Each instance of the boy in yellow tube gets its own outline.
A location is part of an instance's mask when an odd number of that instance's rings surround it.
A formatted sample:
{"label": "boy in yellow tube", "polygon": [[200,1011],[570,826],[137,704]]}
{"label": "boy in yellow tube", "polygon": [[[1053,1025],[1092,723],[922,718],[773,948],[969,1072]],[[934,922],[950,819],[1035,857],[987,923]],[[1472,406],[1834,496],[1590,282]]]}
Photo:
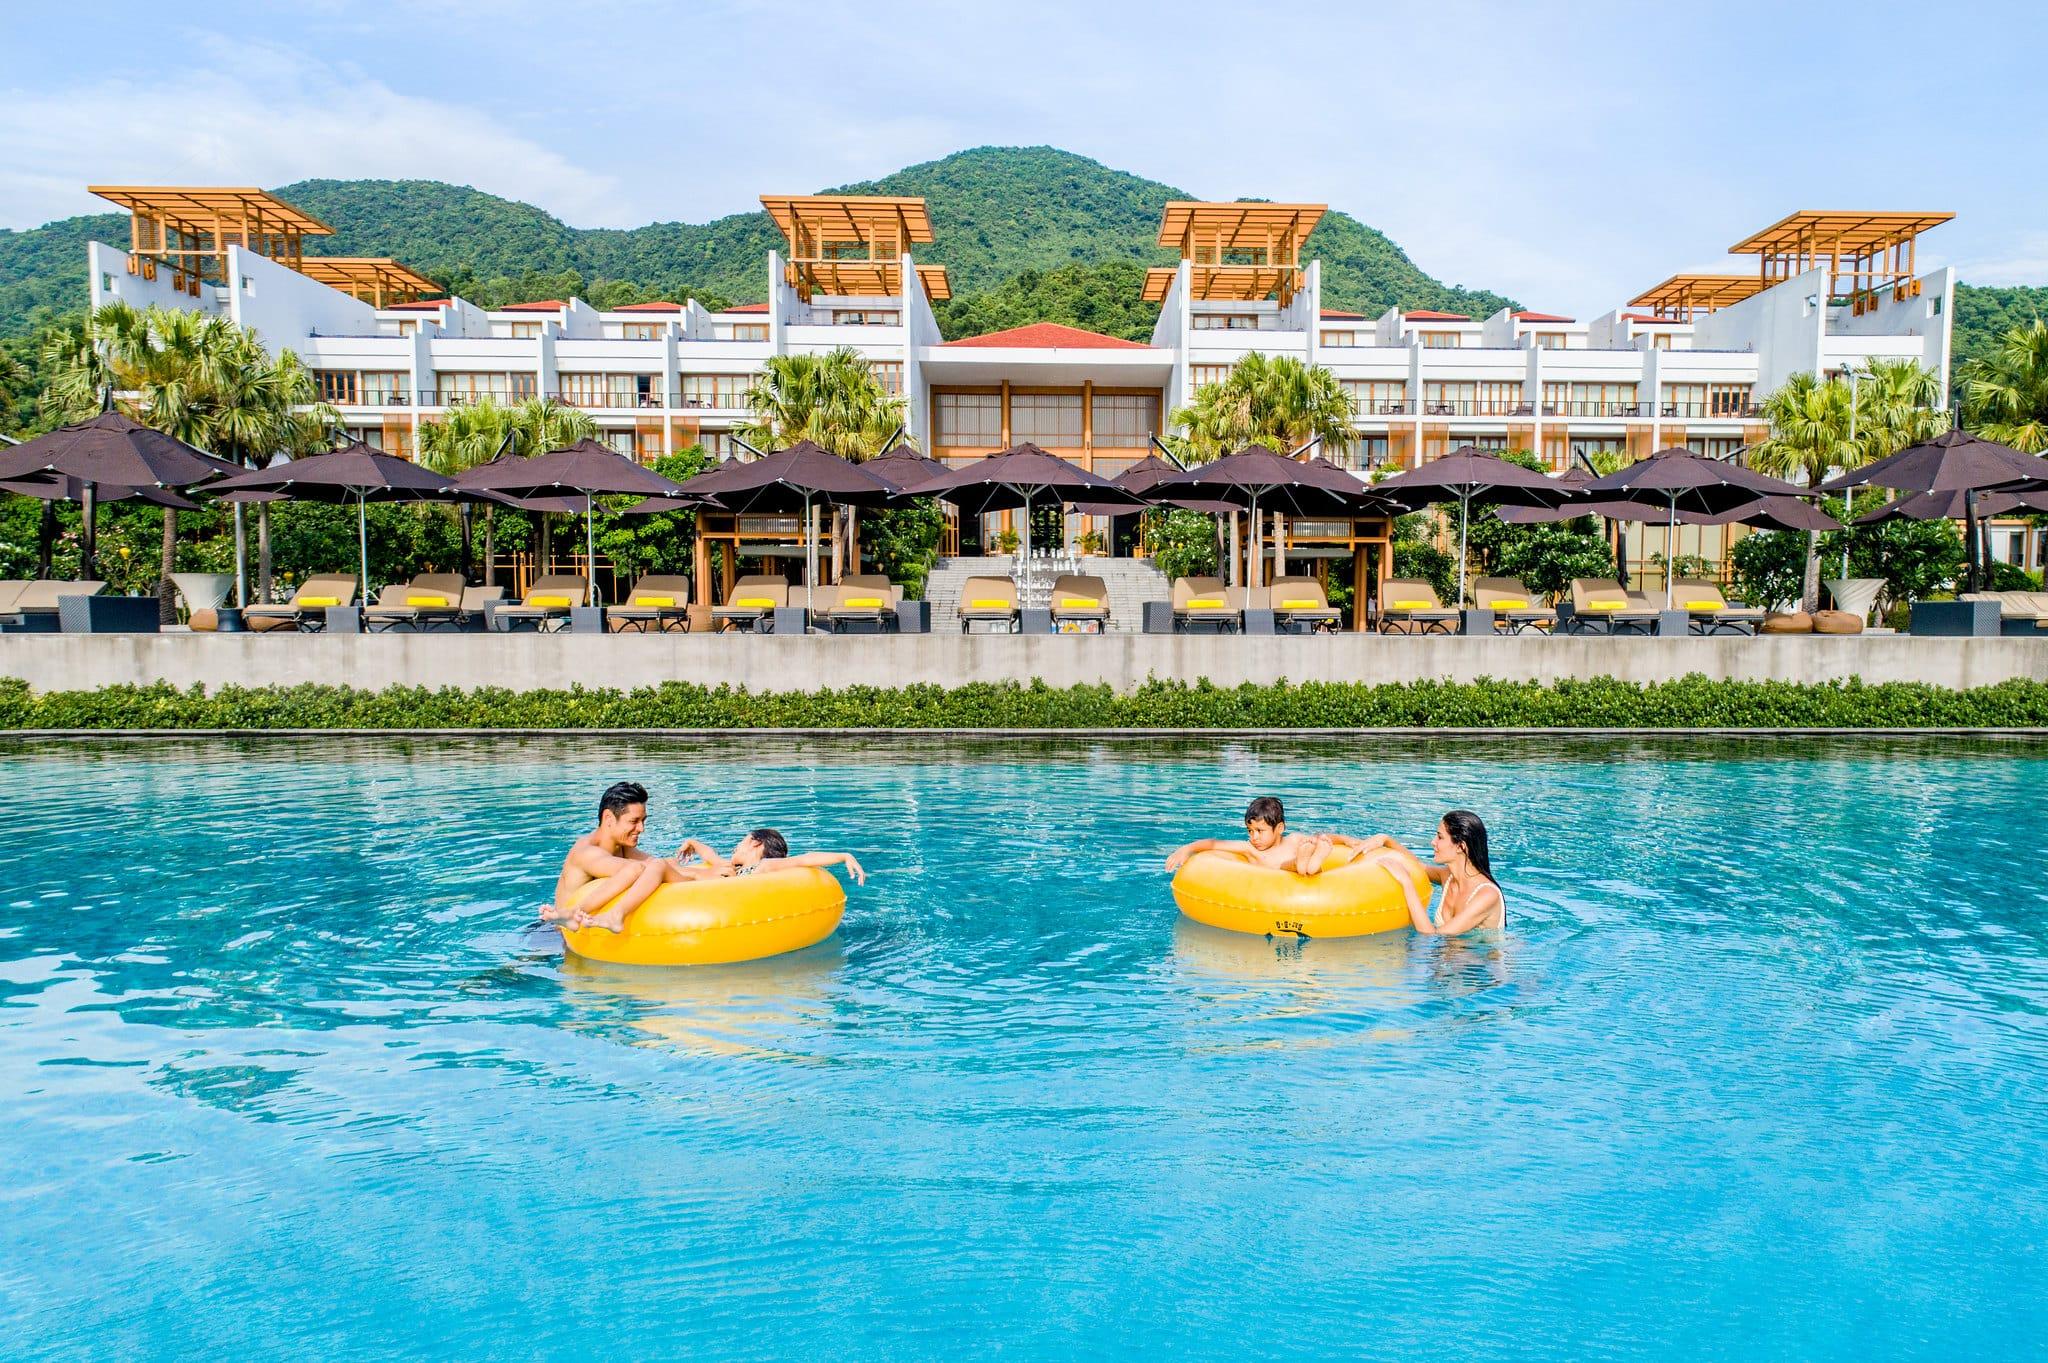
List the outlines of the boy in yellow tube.
{"label": "boy in yellow tube", "polygon": [[1280,799],[1273,796],[1260,796],[1250,801],[1244,817],[1247,838],[1243,841],[1200,839],[1178,848],[1166,859],[1165,870],[1175,872],[1190,856],[1203,851],[1217,851],[1238,854],[1256,865],[1314,875],[1322,869],[1322,857],[1313,855],[1315,840],[1305,835],[1286,832],[1284,808]]}

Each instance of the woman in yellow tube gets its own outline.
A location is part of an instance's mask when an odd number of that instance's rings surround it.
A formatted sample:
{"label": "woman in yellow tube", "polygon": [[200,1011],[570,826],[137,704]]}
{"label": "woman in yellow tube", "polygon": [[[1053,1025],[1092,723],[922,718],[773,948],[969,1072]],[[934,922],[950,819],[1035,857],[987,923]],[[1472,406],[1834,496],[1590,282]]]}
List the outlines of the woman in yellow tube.
{"label": "woman in yellow tube", "polygon": [[[1433,917],[1407,875],[1394,874],[1407,900],[1413,926],[1419,934],[1454,936],[1481,929],[1500,930],[1505,924],[1505,898],[1491,874],[1487,830],[1478,815],[1465,809],[1449,810],[1439,822],[1432,845],[1433,864],[1425,868],[1430,880],[1445,889]],[[1328,834],[1317,836],[1316,844],[1303,859],[1319,865],[1331,846],[1351,847],[1360,859],[1369,860],[1400,845],[1387,835],[1377,834],[1362,840]]]}

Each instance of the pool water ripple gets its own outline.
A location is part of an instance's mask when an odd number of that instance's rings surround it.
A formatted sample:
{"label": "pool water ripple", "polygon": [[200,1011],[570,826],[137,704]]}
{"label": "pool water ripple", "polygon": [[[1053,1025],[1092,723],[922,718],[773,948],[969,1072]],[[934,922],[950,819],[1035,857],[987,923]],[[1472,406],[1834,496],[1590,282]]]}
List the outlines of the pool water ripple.
{"label": "pool water ripple", "polygon": [[[20,745],[0,761],[0,1154],[0,1358],[688,1356],[868,1360],[1001,1353],[1009,1357],[1937,1358],[2031,1351],[2048,1323],[2048,1178],[2037,1155],[2048,1112],[2048,890],[2033,868],[2048,833],[2048,748],[1947,742],[959,742],[633,742],[609,758],[587,741],[369,741]],[[799,845],[851,847],[872,873],[832,940],[780,960],[676,972],[568,960],[530,920],[603,784],[630,773],[656,791],[649,843],[778,825]],[[1228,830],[1250,793],[1280,793],[1301,825],[1388,829],[1417,844],[1451,804],[1487,815],[1512,916],[1499,937],[1269,943],[1180,920],[1157,862],[1186,837]]]}

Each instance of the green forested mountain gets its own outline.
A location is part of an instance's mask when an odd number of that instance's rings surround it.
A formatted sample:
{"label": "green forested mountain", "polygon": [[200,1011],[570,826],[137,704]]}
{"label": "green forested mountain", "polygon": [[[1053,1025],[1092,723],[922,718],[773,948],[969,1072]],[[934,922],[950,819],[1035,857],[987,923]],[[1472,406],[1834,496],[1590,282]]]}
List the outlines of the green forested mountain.
{"label": "green forested mountain", "polygon": [[[948,265],[957,297],[940,314],[948,336],[1040,319],[1139,337],[1148,336],[1156,310],[1136,297],[1142,266],[1173,259],[1154,245],[1161,206],[1187,193],[1053,148],[976,148],[867,182],[826,190],[926,197],[937,239],[919,258]],[[278,195],[328,222],[337,232],[312,246],[320,254],[395,256],[479,303],[494,304],[575,292],[600,305],[657,297],[696,297],[711,307],[766,297],[766,253],[780,241],[765,213],[739,214],[698,225],[671,221],[628,230],[574,228],[530,205],[439,182],[310,180],[280,187]],[[1341,213],[1332,212],[1309,242],[1324,262],[1327,304],[1375,312],[1395,304],[1486,313],[1507,301],[1495,294],[1449,287],[1425,275],[1388,238]],[[29,330],[36,310],[69,311],[85,300],[83,245],[89,239],[126,240],[121,214],[71,218],[26,232],[0,232],[0,336]]]}
{"label": "green forested mountain", "polygon": [[2048,286],[1975,287],[1958,284],[1955,304],[1954,329],[1955,361],[1959,363],[1979,357],[1994,345],[1998,337],[2010,328],[2048,317]]}

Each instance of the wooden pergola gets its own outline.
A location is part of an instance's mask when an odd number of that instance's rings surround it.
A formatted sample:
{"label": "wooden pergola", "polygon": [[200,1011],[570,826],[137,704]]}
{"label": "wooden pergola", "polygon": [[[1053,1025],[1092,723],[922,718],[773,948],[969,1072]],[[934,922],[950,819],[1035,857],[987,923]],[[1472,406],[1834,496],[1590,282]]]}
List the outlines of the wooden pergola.
{"label": "wooden pergola", "polygon": [[[1273,296],[1283,305],[1290,302],[1300,282],[1302,247],[1326,210],[1326,204],[1171,201],[1164,208],[1157,240],[1159,246],[1179,251],[1182,260],[1189,263],[1191,296],[1198,300],[1251,301]],[[1163,301],[1177,271],[1164,267],[1148,270],[1142,296],[1148,301]]]}
{"label": "wooden pergola", "polygon": [[1849,303],[1857,316],[1877,306],[1887,289],[1895,302],[1919,295],[1920,287],[1916,277],[1915,248],[1918,234],[1953,219],[1953,212],[1856,212],[1807,210],[1793,213],[1730,247],[1731,254],[1759,256],[1761,288],[1770,286],[1824,265],[1829,271],[1828,299]]}
{"label": "wooden pergola", "polygon": [[1655,316],[1680,321],[1688,321],[1753,296],[1767,287],[1764,281],[1753,275],[1702,273],[1679,273],[1631,299],[1628,306],[1649,309]]}
{"label": "wooden pergola", "polygon": [[131,212],[129,271],[153,281],[160,267],[171,269],[173,286],[196,297],[203,282],[226,282],[228,248],[236,246],[300,270],[303,237],[331,235],[333,228],[257,187],[89,186],[89,191]]}
{"label": "wooden pergola", "polygon": [[[831,195],[762,195],[760,201],[787,241],[784,277],[806,303],[817,293],[829,296],[894,296],[902,294],[901,257],[912,245],[933,242],[934,236],[923,197]],[[915,272],[931,298],[951,297],[943,266],[919,266]]]}
{"label": "wooden pergola", "polygon": [[306,256],[298,267],[308,277],[380,308],[446,292],[440,285],[392,258]]}

